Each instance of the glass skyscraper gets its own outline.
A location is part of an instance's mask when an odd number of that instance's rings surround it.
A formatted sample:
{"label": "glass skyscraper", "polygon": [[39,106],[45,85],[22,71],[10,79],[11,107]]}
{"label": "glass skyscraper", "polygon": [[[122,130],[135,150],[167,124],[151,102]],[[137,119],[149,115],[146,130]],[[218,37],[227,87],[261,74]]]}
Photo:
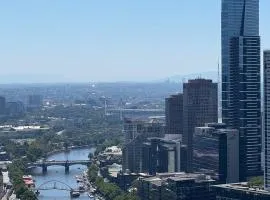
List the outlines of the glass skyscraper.
{"label": "glass skyscraper", "polygon": [[222,114],[223,122],[232,128],[238,129],[240,134],[239,144],[240,154],[239,156],[240,160],[240,180],[245,180],[247,177],[261,174],[261,112],[260,67],[260,48],[259,25],[259,0],[222,0],[221,26],[222,46]]}
{"label": "glass skyscraper", "polygon": [[264,59],[264,141],[265,145],[264,154],[264,170],[265,180],[264,179],[265,186],[265,190],[266,188],[269,192],[270,190],[270,50],[266,50],[263,55]]}

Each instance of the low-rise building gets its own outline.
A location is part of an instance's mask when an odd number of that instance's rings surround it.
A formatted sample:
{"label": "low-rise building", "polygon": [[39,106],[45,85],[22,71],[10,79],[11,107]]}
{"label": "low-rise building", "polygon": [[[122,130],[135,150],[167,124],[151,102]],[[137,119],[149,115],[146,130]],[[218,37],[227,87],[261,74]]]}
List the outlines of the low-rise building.
{"label": "low-rise building", "polygon": [[215,181],[208,176],[201,174],[181,173],[164,173],[158,174],[153,177],[140,179],[139,182],[138,193],[141,199],[146,200],[153,200],[151,199],[160,200],[215,200],[215,194],[210,186],[215,184]]}
{"label": "low-rise building", "polygon": [[216,195],[216,200],[269,200],[270,198],[270,192],[269,192],[258,187],[254,187],[250,186],[247,182],[242,182],[244,183],[239,183],[227,184],[215,185],[211,187],[213,188]]}
{"label": "low-rise building", "polygon": [[122,149],[116,146],[111,146],[113,147],[108,147],[102,152],[98,155],[98,159],[101,167],[106,167],[108,165],[113,165],[114,163],[118,164],[122,164]]}

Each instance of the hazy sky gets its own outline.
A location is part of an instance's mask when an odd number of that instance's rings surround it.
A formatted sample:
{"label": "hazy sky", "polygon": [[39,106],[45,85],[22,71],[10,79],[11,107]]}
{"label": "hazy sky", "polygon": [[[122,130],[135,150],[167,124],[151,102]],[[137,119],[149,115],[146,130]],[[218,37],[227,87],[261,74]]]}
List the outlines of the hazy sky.
{"label": "hazy sky", "polygon": [[[31,74],[61,75],[58,80],[85,81],[97,81],[136,80],[141,81],[158,79],[177,74],[185,74],[216,70],[217,60],[220,54],[220,0],[11,0],[0,1],[0,76],[14,74]],[[270,5],[270,0],[260,0],[261,18],[260,24],[263,48],[270,47],[269,11]]]}

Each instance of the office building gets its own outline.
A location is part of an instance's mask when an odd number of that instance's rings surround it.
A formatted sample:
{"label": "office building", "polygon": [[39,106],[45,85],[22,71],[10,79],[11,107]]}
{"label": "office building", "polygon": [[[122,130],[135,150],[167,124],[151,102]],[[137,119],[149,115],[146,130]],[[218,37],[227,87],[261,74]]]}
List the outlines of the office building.
{"label": "office building", "polygon": [[168,172],[170,173],[175,172],[186,171],[186,146],[182,145],[182,141],[181,137],[176,137],[180,135],[177,135],[173,138],[172,138],[167,135],[163,138],[147,138],[148,141],[143,143],[142,150],[142,172],[147,173],[151,175],[155,175],[157,173],[161,173]]}
{"label": "office building", "polygon": [[3,115],[1,116],[5,115],[6,111],[6,101],[5,97],[0,96],[0,116]]}
{"label": "office building", "polygon": [[264,59],[264,146],[264,174],[265,179],[264,181],[266,190],[270,190],[270,50],[266,50],[268,51],[264,51],[263,57]]}
{"label": "office building", "polygon": [[232,183],[239,182],[239,134],[237,129],[231,129],[227,128],[225,124],[219,123],[210,123],[203,127],[196,127],[195,130],[193,142],[193,168],[195,172],[200,172],[209,175],[220,183]]}
{"label": "office building", "polygon": [[165,106],[166,124],[166,133],[169,134],[183,134],[183,94],[175,94],[177,95],[172,95],[165,100]]}
{"label": "office building", "polygon": [[222,0],[221,26],[222,46],[222,119],[225,124],[234,129],[239,129],[240,141],[239,139],[240,153],[240,180],[245,180],[247,177],[259,175],[261,174],[261,112],[260,65],[260,47],[259,24],[259,0]]}
{"label": "office building", "polygon": [[183,138],[183,142],[187,147],[187,165],[188,172],[192,171],[192,163],[193,143],[192,145],[194,129],[198,126],[202,126],[206,123],[217,122],[218,120],[218,109],[217,104],[218,106],[217,89],[217,83],[213,83],[212,80],[200,79],[196,79],[194,80],[190,80],[186,83],[184,83],[183,88],[183,119],[184,127]]}
{"label": "office building", "polygon": [[140,198],[144,200],[204,200],[215,200],[215,195],[213,191],[210,187],[215,184],[215,181],[208,176],[201,174],[179,173],[160,173],[153,177],[139,179],[139,183],[138,192]]}
{"label": "office building", "polygon": [[36,94],[34,95],[29,95],[28,98],[28,109],[31,109],[29,110],[40,108],[42,105],[42,100],[43,102],[42,97],[41,95],[36,95]]}
{"label": "office building", "polygon": [[145,119],[124,119],[124,128],[125,142],[122,150],[123,154],[123,171],[126,172],[133,172],[137,173],[141,172],[142,168],[141,158],[142,156],[141,152],[143,143],[145,142],[147,138],[152,137],[162,137],[164,136],[165,128],[165,121],[163,120],[158,119],[154,118],[149,118]]}
{"label": "office building", "polygon": [[241,182],[243,183],[224,184],[211,186],[213,188],[214,192],[216,195],[216,200],[269,200],[270,198],[270,192],[266,191],[259,187],[255,187],[251,186],[246,182]]}
{"label": "office building", "polygon": [[25,108],[23,103],[21,101],[17,101],[15,102],[7,102],[6,105],[6,114],[10,117],[18,117],[22,116],[25,112]]}

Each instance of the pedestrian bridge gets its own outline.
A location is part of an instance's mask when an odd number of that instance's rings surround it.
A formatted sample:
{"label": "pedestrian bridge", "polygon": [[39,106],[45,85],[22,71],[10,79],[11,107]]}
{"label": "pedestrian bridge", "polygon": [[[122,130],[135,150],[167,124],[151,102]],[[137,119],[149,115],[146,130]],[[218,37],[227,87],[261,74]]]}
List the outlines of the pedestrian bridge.
{"label": "pedestrian bridge", "polygon": [[42,167],[44,173],[45,172],[46,172],[48,167],[51,166],[63,166],[65,167],[65,171],[69,171],[69,167],[73,165],[84,165],[88,166],[92,163],[91,162],[90,160],[67,160],[63,161],[45,161],[29,163],[27,166],[27,168]]}
{"label": "pedestrian bridge", "polygon": [[32,191],[38,196],[42,190],[59,190],[66,191],[70,192],[71,197],[72,197],[74,192],[84,192],[84,190],[77,189],[73,189],[72,187],[65,183],[57,180],[50,180],[43,183],[35,188],[32,188]]}

